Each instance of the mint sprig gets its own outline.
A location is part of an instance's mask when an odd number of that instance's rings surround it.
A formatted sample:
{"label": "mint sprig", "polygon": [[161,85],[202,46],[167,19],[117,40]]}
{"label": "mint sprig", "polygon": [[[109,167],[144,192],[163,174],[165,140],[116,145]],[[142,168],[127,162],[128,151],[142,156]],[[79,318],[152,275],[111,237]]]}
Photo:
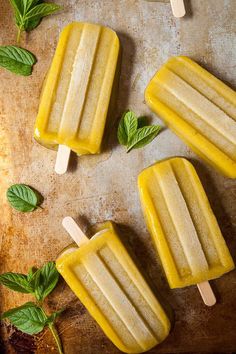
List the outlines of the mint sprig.
{"label": "mint sprig", "polygon": [[25,49],[14,46],[0,46],[0,66],[10,71],[19,75],[27,76],[31,75],[33,66],[36,62],[37,61],[35,57],[32,53]]}
{"label": "mint sprig", "polygon": [[148,125],[146,117],[142,116],[138,118],[133,111],[127,110],[129,111],[124,112],[121,118],[118,128],[117,136],[120,144],[126,146],[128,152],[134,149],[141,148],[150,143],[159,133],[162,127],[158,125]]}
{"label": "mint sprig", "polygon": [[48,262],[40,268],[31,268],[28,274],[26,275],[18,273],[5,273],[0,276],[0,283],[12,290],[23,293],[29,293],[35,296],[37,302],[27,302],[21,306],[9,310],[1,315],[1,319],[7,319],[19,330],[25,333],[32,335],[40,333],[44,328],[48,326],[57,344],[59,354],[63,354],[61,341],[55,326],[55,322],[58,317],[62,313],[62,309],[47,315],[44,309],[43,304],[44,299],[53,291],[59,279],[59,275],[54,262]]}
{"label": "mint sprig", "polygon": [[14,11],[15,17],[15,22],[18,28],[17,43],[20,43],[20,39],[22,31],[30,31],[37,27],[41,21],[43,17],[50,15],[56,12],[61,9],[61,6],[53,3],[46,3],[41,0],[9,0],[12,7]]}

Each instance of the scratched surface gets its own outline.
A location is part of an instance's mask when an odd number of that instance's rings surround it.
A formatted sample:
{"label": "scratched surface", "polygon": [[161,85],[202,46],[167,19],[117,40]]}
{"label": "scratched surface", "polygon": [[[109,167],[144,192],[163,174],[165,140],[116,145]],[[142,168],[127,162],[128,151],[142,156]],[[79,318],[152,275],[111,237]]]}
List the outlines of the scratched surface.
{"label": "scratched surface", "polygon": [[[140,264],[154,285],[167,307],[171,307],[174,313],[172,332],[165,342],[149,353],[174,353],[187,352],[228,353],[236,351],[236,300],[236,272],[232,272],[211,283],[219,301],[213,308],[205,308],[195,287],[173,290],[169,289],[147,232],[140,208],[136,183],[138,173],[145,167],[160,159],[175,155],[187,156],[193,162],[200,176],[231,252],[234,257],[236,246],[236,182],[220,175],[197,158],[174,134],[165,129],[154,142],[143,149],[126,154],[116,139],[117,119],[120,113],[129,107],[139,114],[149,114],[155,122],[160,122],[149,110],[144,101],[144,90],[150,78],[169,56],[183,54],[190,56],[233,87],[236,87],[236,35],[236,2],[232,0],[188,0],[188,16],[182,19],[173,19],[168,1],[148,2],[141,0],[90,0],[57,0],[65,9],[59,14],[45,19],[39,27],[22,39],[22,45],[35,53],[38,59],[32,77],[19,77],[0,69],[0,188],[1,207],[0,258],[0,272],[11,271],[26,272],[30,266],[42,264],[57,257],[58,252],[71,241],[61,226],[61,219],[68,214],[77,219],[81,215],[85,227],[109,218],[121,225],[126,237]],[[56,176],[53,171],[56,152],[47,150],[36,143],[32,137],[42,83],[54,52],[59,34],[63,26],[74,20],[97,22],[111,27],[118,32],[123,49],[120,83],[116,108],[111,116],[104,151],[98,156],[84,156],[78,160],[74,156],[69,173],[63,176]],[[49,299],[48,304],[50,311],[62,306],[67,308],[58,325],[66,354],[88,354],[99,353],[114,354],[119,352],[108,340],[94,321],[62,280],[57,290]],[[15,353],[57,353],[50,335],[47,330],[32,343],[31,339],[2,324],[1,331],[0,352]],[[43,209],[27,214],[18,213],[9,207],[4,196],[9,185],[22,182],[31,185],[41,192],[45,199]],[[16,31],[8,1],[0,1],[0,44],[15,44]],[[0,306],[2,311],[21,304],[30,298],[0,288]]]}

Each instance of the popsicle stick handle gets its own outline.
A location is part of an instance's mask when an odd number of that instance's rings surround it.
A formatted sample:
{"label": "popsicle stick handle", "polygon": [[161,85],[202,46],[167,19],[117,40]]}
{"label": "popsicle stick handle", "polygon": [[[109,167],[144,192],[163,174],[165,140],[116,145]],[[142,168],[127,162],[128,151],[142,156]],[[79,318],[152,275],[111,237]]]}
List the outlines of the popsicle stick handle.
{"label": "popsicle stick handle", "polygon": [[205,304],[205,305],[210,306],[211,306],[215,305],[216,301],[216,298],[214,293],[208,281],[207,281],[197,284],[198,289]]}
{"label": "popsicle stick handle", "polygon": [[170,0],[172,9],[173,15],[178,18],[184,16],[186,12],[184,2],[184,0]]}
{"label": "popsicle stick handle", "polygon": [[69,160],[71,150],[66,146],[64,145],[59,145],[58,148],[57,156],[55,166],[55,172],[60,175],[65,173],[67,171]]}
{"label": "popsicle stick handle", "polygon": [[71,217],[68,216],[63,219],[62,224],[65,229],[69,234],[75,242],[79,247],[89,242],[89,240],[77,224],[72,217]]}

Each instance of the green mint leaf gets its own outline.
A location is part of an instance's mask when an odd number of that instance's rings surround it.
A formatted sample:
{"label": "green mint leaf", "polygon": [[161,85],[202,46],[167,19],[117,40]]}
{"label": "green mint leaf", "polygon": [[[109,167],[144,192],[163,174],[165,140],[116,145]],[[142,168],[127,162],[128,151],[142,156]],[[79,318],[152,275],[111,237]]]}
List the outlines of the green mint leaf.
{"label": "green mint leaf", "polygon": [[146,127],[139,128],[136,132],[135,134],[130,141],[127,147],[127,152],[131,151],[131,149],[135,148],[135,149],[144,147],[144,146],[148,144],[157,136],[161,129],[161,127],[159,126],[144,126]]}
{"label": "green mint leaf", "polygon": [[[44,16],[46,16],[57,11],[62,8],[58,5],[54,4],[47,4],[43,3],[41,4],[41,1],[37,0],[29,0],[28,3],[29,3],[25,17],[24,25],[24,29],[28,32],[32,30],[38,26]],[[35,9],[37,4],[40,3],[38,6],[40,5],[44,5],[41,9],[43,8],[47,10],[47,12],[48,12],[49,10],[53,12],[48,13],[46,13],[42,14],[39,8]],[[28,18],[28,14],[30,14],[30,18]],[[34,12],[34,17],[33,15]]]}
{"label": "green mint leaf", "polygon": [[117,135],[118,140],[121,145],[125,145],[126,146],[128,142],[128,136],[126,132],[124,121],[124,115],[122,115],[122,117],[119,123]]}
{"label": "green mint leaf", "polygon": [[135,133],[138,127],[138,121],[136,116],[134,112],[127,110],[129,111],[125,111],[122,116],[119,124],[118,129],[117,135],[119,143],[126,146],[132,137]]}
{"label": "green mint leaf", "polygon": [[10,0],[10,3],[14,11],[15,18],[15,22],[18,28],[23,29],[23,23],[24,9],[24,5],[23,0]]}
{"label": "green mint leaf", "polygon": [[35,282],[36,274],[38,270],[36,267],[31,267],[28,273],[27,278],[28,281],[34,292],[35,288]]}
{"label": "green mint leaf", "polygon": [[5,273],[0,275],[0,284],[1,284],[7,287],[12,290],[23,293],[32,293],[34,289],[33,289],[29,283],[26,275],[17,273],[13,273],[9,272],[10,273]]}
{"label": "green mint leaf", "polygon": [[37,5],[31,9],[30,10],[25,16],[25,20],[33,20],[47,16],[52,14],[60,10],[62,8],[59,5],[51,3],[43,3],[38,5]]}
{"label": "green mint leaf", "polygon": [[20,75],[27,76],[31,74],[32,72],[32,66],[36,63],[36,59],[34,55],[32,53],[25,49],[14,46],[0,46],[0,66],[1,66],[8,70],[12,72]]}
{"label": "green mint leaf", "polygon": [[48,317],[46,321],[46,323],[47,325],[52,324],[56,321],[55,320],[61,315],[61,313],[65,310],[63,309],[60,310],[53,313],[49,316]]}
{"label": "green mint leaf", "polygon": [[34,267],[31,267],[29,270],[27,277],[27,280],[30,282],[32,279],[35,272],[34,271]]}
{"label": "green mint leaf", "polygon": [[35,210],[41,202],[41,198],[39,193],[28,186],[23,184],[15,184],[8,188],[7,193],[7,198],[12,207],[19,211],[24,212],[29,212]]}
{"label": "green mint leaf", "polygon": [[42,17],[40,17],[30,20],[26,20],[25,22],[25,26],[24,24],[25,31],[29,32],[38,26],[42,19]]}
{"label": "green mint leaf", "polygon": [[24,13],[24,0],[9,0],[11,5],[13,8],[16,14],[17,13],[21,15],[25,14]]}
{"label": "green mint leaf", "polygon": [[31,280],[37,271],[38,269],[37,268],[33,266],[33,267],[30,268],[28,272],[27,279],[30,280]]}
{"label": "green mint leaf", "polygon": [[57,270],[54,262],[47,262],[41,269],[37,270],[35,277],[35,295],[38,301],[43,301],[52,291],[55,287],[59,279],[59,274]]}
{"label": "green mint leaf", "polygon": [[126,132],[126,133],[128,137],[128,143],[137,130],[138,126],[138,121],[136,116],[134,112],[130,111],[129,111],[125,114],[124,119],[124,125]]}
{"label": "green mint leaf", "polygon": [[35,6],[40,2],[42,1],[40,0],[24,0],[24,14],[26,14],[31,8]]}
{"label": "green mint leaf", "polygon": [[36,334],[42,331],[44,328],[46,324],[47,318],[41,308],[40,308],[35,304],[31,302],[28,302],[22,306],[12,309],[4,313],[1,317],[3,319],[7,318],[8,319],[9,319],[12,324],[19,330],[30,335]]}

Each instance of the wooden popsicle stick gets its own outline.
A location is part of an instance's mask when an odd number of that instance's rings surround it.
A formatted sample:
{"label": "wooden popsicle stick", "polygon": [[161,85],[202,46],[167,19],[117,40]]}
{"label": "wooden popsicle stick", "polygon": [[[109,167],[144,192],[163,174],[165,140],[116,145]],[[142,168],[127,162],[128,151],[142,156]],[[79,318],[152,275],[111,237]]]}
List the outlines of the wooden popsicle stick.
{"label": "wooden popsicle stick", "polygon": [[184,2],[184,0],[170,0],[173,14],[175,17],[180,18],[178,17],[183,17],[186,13]]}
{"label": "wooden popsicle stick", "polygon": [[63,219],[62,224],[65,229],[69,234],[75,242],[79,247],[83,245],[88,243],[89,241],[88,237],[87,237],[77,224],[72,217],[71,217],[68,216]]}
{"label": "wooden popsicle stick", "polygon": [[58,148],[57,156],[55,166],[55,172],[60,175],[65,173],[67,171],[70,155],[71,149],[64,145],[59,145]]}
{"label": "wooden popsicle stick", "polygon": [[198,289],[205,304],[205,305],[210,306],[211,306],[215,305],[216,301],[216,298],[214,293],[211,287],[209,282],[207,281],[197,284]]}

